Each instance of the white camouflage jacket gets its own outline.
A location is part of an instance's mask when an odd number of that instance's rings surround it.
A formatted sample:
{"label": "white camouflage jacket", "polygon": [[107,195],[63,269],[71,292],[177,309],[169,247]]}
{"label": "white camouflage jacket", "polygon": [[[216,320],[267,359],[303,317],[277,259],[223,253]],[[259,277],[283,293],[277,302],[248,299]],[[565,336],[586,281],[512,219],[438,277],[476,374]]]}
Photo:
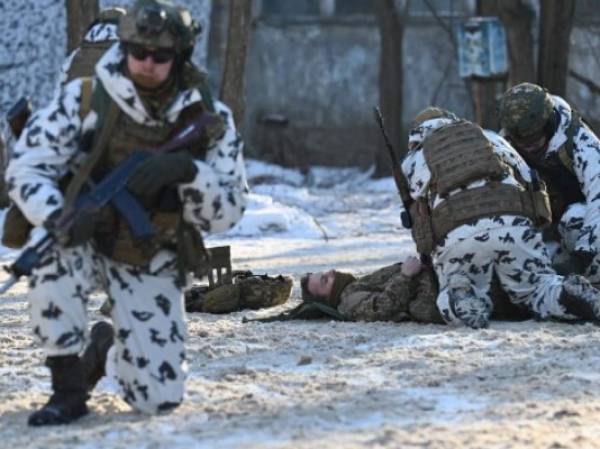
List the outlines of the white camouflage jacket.
{"label": "white camouflage jacket", "polygon": [[[574,136],[573,149],[573,168],[574,172],[586,201],[584,224],[577,242],[577,249],[583,249],[588,250],[590,245],[596,249],[600,249],[599,235],[600,231],[600,139],[584,124]],[[545,155],[549,156],[558,151],[567,139],[567,131],[571,124],[573,110],[566,101],[560,97],[553,95],[554,106],[560,117],[560,122],[556,132],[549,142]]]}
{"label": "white camouflage jacket", "polygon": [[[430,195],[429,186],[431,174],[423,152],[421,143],[432,132],[436,129],[453,122],[453,119],[439,118],[426,121],[418,128],[411,132],[409,141],[418,145],[408,152],[402,163],[402,171],[409,184],[410,194],[413,199],[426,199],[431,210],[444,201],[439,195]],[[505,184],[512,185],[525,189],[517,180],[516,172],[526,182],[531,182],[531,175],[529,167],[523,159],[507,141],[495,132],[488,130],[484,130],[484,134],[491,143],[495,154],[510,168],[501,182]],[[531,220],[523,217],[509,215],[503,220],[499,220],[495,217],[483,218],[472,224],[460,226],[449,232],[442,247],[438,247],[437,251],[452,243],[469,237],[486,229],[490,229],[513,224],[531,224]],[[487,180],[479,180],[466,185],[467,189],[480,187],[486,184]],[[450,196],[459,193],[460,189],[449,192]]]}
{"label": "white camouflage jacket", "polygon": [[[76,79],[61,88],[49,105],[33,114],[16,145],[6,172],[9,194],[31,223],[37,226],[41,225],[51,213],[62,207],[64,199],[58,185],[59,179],[82,158],[79,149],[80,136],[96,126],[98,116],[92,111],[81,121],[79,114],[82,80]],[[183,217],[200,231],[219,232],[233,227],[243,214],[248,193],[242,152],[243,144],[236,131],[231,112],[223,103],[215,102],[216,111],[225,119],[226,127],[224,135],[209,148],[204,160],[196,160],[197,174],[192,182],[179,185],[179,194],[184,208]],[[124,55],[118,43],[106,52],[97,65],[94,83],[101,82],[110,96],[124,112],[137,122],[149,126],[160,125],[146,111],[130,79],[124,76],[120,68]],[[181,92],[167,111],[163,120],[173,124],[185,107],[201,100],[201,95],[196,89]]]}

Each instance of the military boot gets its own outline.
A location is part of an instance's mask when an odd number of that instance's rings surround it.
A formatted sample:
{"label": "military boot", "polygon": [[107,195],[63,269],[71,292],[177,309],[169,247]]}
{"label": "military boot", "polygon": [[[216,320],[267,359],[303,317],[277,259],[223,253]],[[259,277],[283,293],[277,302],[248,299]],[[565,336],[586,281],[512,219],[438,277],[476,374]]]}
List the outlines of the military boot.
{"label": "military boot", "polygon": [[83,353],[81,360],[83,365],[88,386],[88,391],[91,391],[105,374],[105,369],[107,354],[114,341],[115,332],[112,325],[104,321],[100,321],[92,327],[90,335],[90,343]]}
{"label": "military boot", "polygon": [[585,320],[594,321],[600,321],[600,291],[593,287],[591,283],[584,277],[579,275],[568,275],[563,281],[561,294],[559,298],[559,303],[564,307],[566,312],[576,316]]}
{"label": "military boot", "polygon": [[86,402],[89,397],[87,391],[87,382],[83,365],[79,357],[75,355],[68,356],[47,357],[46,364],[51,371],[53,394],[44,406],[30,415],[28,421],[29,426],[40,426],[66,424],[88,413]]}
{"label": "military boot", "polygon": [[487,327],[492,311],[492,304],[484,299],[477,296],[468,278],[462,275],[460,276],[452,276],[449,282],[448,291],[449,303],[451,311],[467,326],[474,329],[478,329]]}

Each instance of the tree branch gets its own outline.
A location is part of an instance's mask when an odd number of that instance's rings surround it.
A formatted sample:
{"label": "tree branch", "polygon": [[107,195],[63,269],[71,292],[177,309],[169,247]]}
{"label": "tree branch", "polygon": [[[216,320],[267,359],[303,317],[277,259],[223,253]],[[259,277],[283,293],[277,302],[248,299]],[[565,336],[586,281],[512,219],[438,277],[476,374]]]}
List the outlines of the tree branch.
{"label": "tree branch", "polygon": [[587,87],[590,92],[594,94],[600,94],[600,86],[590,79],[585,76],[578,73],[571,69],[570,69],[568,73],[570,77],[571,77],[582,84]]}

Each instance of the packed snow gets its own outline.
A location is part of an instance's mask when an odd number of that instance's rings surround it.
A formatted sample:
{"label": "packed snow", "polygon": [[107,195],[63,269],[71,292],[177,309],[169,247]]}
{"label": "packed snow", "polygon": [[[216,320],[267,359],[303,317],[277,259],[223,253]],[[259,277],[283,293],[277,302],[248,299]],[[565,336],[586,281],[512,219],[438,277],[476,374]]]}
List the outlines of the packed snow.
{"label": "packed snow", "polygon": [[[210,237],[207,246],[231,245],[234,269],[250,269],[256,273],[291,274],[296,284],[289,303],[271,310],[237,312],[229,315],[189,314],[189,376],[186,402],[171,414],[149,417],[131,411],[108,380],[102,380],[89,402],[92,414],[69,426],[35,429],[26,426],[28,413],[44,401],[49,391],[49,378],[41,350],[34,343],[28,324],[24,280],[0,299],[0,440],[6,448],[130,449],[135,448],[391,448],[597,448],[600,434],[600,358],[596,349],[600,336],[597,326],[527,321],[518,323],[495,322],[487,329],[477,331],[411,323],[343,323],[330,321],[258,323],[242,323],[242,317],[268,316],[294,306],[299,301],[298,280],[303,273],[336,267],[360,275],[390,263],[403,260],[415,250],[409,234],[399,226],[400,203],[392,179],[372,180],[369,173],[354,169],[311,169],[308,174],[249,160],[248,173],[253,193],[244,219],[226,234]],[[100,318],[97,311],[103,297],[94,297],[89,315],[92,321]],[[6,264],[16,256],[4,249],[2,259]]]}

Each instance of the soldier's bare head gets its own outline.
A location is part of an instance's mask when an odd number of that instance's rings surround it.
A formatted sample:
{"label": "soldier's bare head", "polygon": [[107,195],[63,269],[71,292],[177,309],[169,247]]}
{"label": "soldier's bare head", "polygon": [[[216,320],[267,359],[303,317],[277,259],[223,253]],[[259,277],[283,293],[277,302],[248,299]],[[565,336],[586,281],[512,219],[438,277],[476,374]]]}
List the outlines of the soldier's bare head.
{"label": "soldier's bare head", "polygon": [[302,292],[305,297],[307,294],[313,297],[324,299],[328,298],[332,290],[336,272],[333,269],[326,272],[307,273],[301,280],[301,284]]}

